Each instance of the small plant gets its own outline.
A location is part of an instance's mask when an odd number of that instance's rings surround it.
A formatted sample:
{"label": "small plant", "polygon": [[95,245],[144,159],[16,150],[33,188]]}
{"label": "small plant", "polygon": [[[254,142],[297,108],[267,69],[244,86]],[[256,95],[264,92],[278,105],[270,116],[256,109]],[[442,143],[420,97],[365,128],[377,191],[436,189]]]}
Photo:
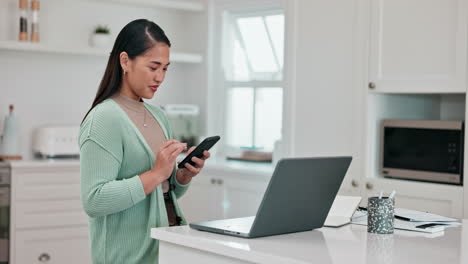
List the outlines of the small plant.
{"label": "small plant", "polygon": [[95,28],[94,33],[97,34],[110,34],[110,30],[107,26],[99,25]]}
{"label": "small plant", "polygon": [[111,37],[110,30],[107,26],[102,25],[98,25],[93,29],[93,33],[90,36],[89,43],[91,47],[102,48],[109,48],[109,42],[111,41]]}

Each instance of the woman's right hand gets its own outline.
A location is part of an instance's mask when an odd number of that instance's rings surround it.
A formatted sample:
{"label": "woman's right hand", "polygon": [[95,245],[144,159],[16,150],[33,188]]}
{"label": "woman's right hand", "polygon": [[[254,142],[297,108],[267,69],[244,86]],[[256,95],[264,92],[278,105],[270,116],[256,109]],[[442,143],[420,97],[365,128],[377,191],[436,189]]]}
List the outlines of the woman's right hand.
{"label": "woman's right hand", "polygon": [[168,179],[171,175],[174,168],[176,159],[178,155],[187,149],[187,143],[181,143],[174,139],[169,140],[160,147],[157,154],[156,161],[152,170],[156,178],[160,179],[160,183]]}
{"label": "woman's right hand", "polygon": [[140,179],[142,183],[144,190],[147,195],[153,191],[158,185],[162,183],[170,177],[175,166],[175,162],[178,155],[188,148],[186,143],[181,143],[175,139],[171,139],[166,142],[162,145],[158,151],[153,169],[144,173],[140,175]]}

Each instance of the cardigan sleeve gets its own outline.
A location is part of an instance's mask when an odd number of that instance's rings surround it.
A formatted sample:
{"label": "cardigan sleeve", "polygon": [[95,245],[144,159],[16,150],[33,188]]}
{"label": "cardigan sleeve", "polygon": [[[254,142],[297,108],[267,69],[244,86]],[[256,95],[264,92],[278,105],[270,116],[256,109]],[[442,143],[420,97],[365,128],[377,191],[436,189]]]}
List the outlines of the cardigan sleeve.
{"label": "cardigan sleeve", "polygon": [[141,201],[146,197],[141,180],[138,175],[126,179],[116,180],[118,173],[121,164],[117,158],[96,141],[90,138],[83,142],[81,146],[80,164],[81,170],[81,198],[85,212],[91,217],[103,216],[119,212],[129,208]]}
{"label": "cardigan sleeve", "polygon": [[177,166],[176,169],[174,171],[173,177],[171,177],[171,181],[175,186],[174,193],[178,199],[179,198],[182,197],[188,189],[190,182],[186,184],[182,184],[178,182],[176,175],[177,170]]}

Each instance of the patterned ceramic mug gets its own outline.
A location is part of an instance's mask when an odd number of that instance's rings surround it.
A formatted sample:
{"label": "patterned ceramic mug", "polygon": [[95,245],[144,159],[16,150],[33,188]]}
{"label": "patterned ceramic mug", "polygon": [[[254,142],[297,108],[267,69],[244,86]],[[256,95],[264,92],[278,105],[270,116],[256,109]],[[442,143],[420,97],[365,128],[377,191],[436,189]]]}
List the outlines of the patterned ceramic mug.
{"label": "patterned ceramic mug", "polygon": [[369,233],[386,234],[393,234],[394,230],[394,199],[390,199],[387,197],[378,198],[380,197],[369,197],[368,202],[368,223],[367,227]]}

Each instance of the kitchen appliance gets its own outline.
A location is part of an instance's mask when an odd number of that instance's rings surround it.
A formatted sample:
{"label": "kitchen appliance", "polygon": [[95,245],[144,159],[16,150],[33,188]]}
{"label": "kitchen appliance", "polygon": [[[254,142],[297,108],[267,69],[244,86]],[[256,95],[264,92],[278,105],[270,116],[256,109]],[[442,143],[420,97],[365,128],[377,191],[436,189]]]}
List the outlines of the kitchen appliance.
{"label": "kitchen appliance", "polygon": [[196,146],[199,142],[199,134],[198,130],[199,116],[199,108],[197,105],[183,104],[169,104],[164,106],[165,111],[173,132],[174,138],[182,142],[187,143],[187,147]]}
{"label": "kitchen appliance", "polygon": [[382,160],[381,171],[385,177],[425,181],[463,185],[464,132],[464,121],[428,120],[397,120],[391,119],[382,121]]}
{"label": "kitchen appliance", "polygon": [[78,145],[79,126],[71,126],[64,125],[60,126],[45,126],[37,128],[34,132],[33,139],[33,152],[36,157],[43,158],[75,158],[79,157],[79,143]]}
{"label": "kitchen appliance", "polygon": [[0,264],[5,264],[9,263],[9,247],[10,217],[10,186],[11,178],[10,167],[8,163],[4,162],[0,162]]}

